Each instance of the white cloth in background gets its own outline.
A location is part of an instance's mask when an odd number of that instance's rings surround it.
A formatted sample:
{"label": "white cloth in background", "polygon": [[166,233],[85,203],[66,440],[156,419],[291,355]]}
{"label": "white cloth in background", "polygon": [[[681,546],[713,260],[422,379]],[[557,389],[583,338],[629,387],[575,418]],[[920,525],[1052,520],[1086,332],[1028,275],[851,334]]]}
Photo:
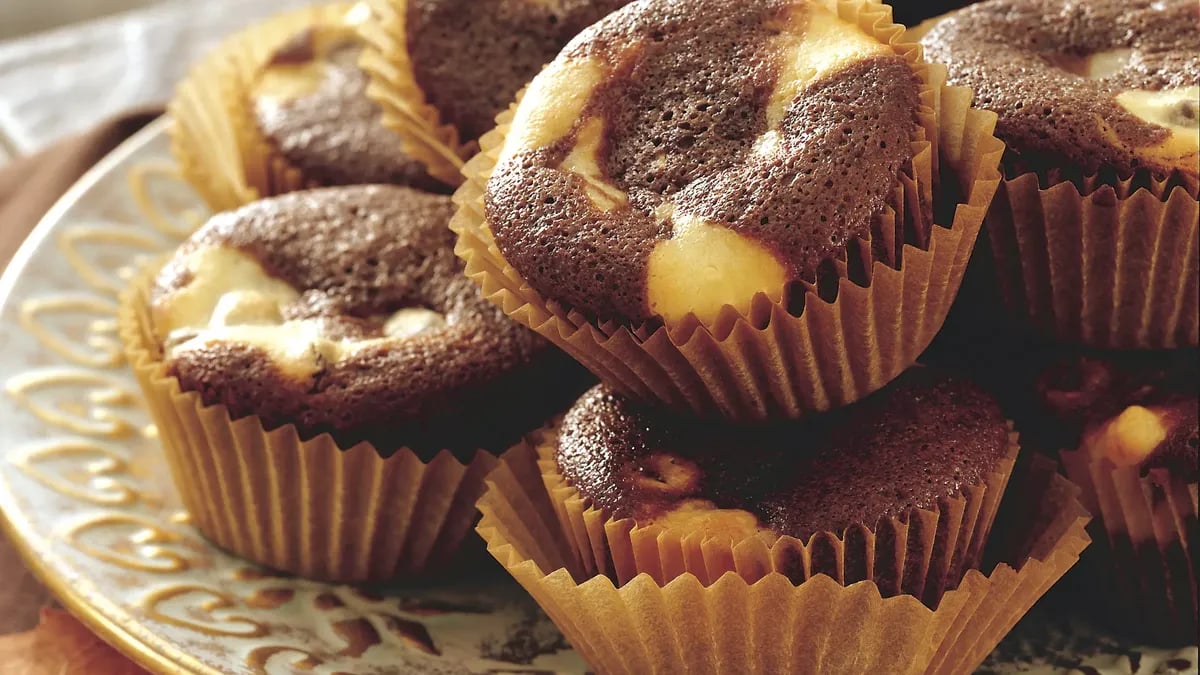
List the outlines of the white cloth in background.
{"label": "white cloth in background", "polygon": [[163,4],[0,44],[0,164],[7,152],[30,153],[62,136],[88,128],[104,118],[133,106],[165,102],[190,65],[222,38],[258,18],[306,4],[313,4],[313,0],[172,0]]}

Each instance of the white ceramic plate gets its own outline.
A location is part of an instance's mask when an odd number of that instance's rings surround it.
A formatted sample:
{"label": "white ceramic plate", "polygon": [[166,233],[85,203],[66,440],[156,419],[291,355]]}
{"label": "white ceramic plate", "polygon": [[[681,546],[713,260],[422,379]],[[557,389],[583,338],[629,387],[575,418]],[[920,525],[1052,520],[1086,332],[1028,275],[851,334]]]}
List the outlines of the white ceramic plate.
{"label": "white ceramic plate", "polygon": [[[0,499],[9,533],[39,576],[78,617],[128,655],[155,672],[285,673],[303,670],[319,673],[581,673],[587,669],[550,623],[498,566],[484,565],[468,579],[436,587],[394,587],[365,591],[269,575],[216,549],[194,531],[182,510],[117,341],[114,317],[117,293],[138,263],[173,246],[205,217],[200,201],[175,175],[161,121],[130,140],[74,187],[38,227],[7,270],[0,287],[0,375],[8,399],[0,408]],[[1081,665],[1106,673],[1196,673],[1197,648],[1172,652],[1141,649],[1097,633],[1075,617],[1037,609],[984,666],[983,672],[1064,672]]]}

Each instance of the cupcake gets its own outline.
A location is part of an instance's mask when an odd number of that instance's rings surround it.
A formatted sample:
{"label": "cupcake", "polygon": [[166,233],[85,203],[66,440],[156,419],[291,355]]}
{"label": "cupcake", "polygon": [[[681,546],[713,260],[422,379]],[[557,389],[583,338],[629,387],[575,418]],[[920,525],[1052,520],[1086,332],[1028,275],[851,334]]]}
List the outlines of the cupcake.
{"label": "cupcake", "polygon": [[1042,398],[1057,419],[1060,437],[1069,449],[1061,455],[1069,477],[1083,488],[1083,501],[1096,516],[1096,539],[1104,543],[1089,555],[1096,586],[1111,590],[1097,598],[1104,610],[1098,613],[1123,630],[1150,642],[1186,644],[1195,640],[1197,625],[1196,545],[1200,538],[1197,522],[1197,488],[1198,416],[1196,384],[1200,369],[1195,352],[1165,358],[1160,355],[1102,359],[1084,356],[1050,370],[1041,381]]}
{"label": "cupcake", "polygon": [[[935,607],[945,589],[956,586],[968,569],[976,568],[1017,453],[1015,437],[995,401],[972,384],[931,369],[912,369],[884,390],[855,405],[808,420],[762,425],[707,423],[639,407],[603,386],[591,391],[566,414],[553,445],[553,466],[543,480],[571,489],[564,506],[571,522],[596,517],[616,523],[603,528],[610,535],[595,568],[622,583],[645,571],[662,584],[687,571],[709,584],[728,571],[738,571],[752,583],[768,572],[781,572],[797,584],[819,573],[848,584],[865,579],[875,581],[884,597],[906,592]],[[703,555],[718,546],[724,539],[733,557]],[[616,540],[626,524],[631,542]],[[666,548],[682,546],[682,557]],[[576,538],[586,541],[589,533],[580,531]],[[757,553],[756,565],[743,565]]]}
{"label": "cupcake", "polygon": [[[625,7],[584,31],[532,84],[464,171],[469,180],[455,196],[461,207],[453,222],[469,272],[509,314],[560,345],[617,390],[636,399],[741,420],[793,417],[850,403],[882,387],[910,366],[941,326],[965,268],[990,193],[989,162],[998,160],[1000,146],[988,133],[988,114],[968,112],[969,92],[941,90],[913,47],[891,43],[903,30],[887,21],[889,8],[874,2],[838,6],[806,1],[708,2],[651,0]],[[947,228],[933,223],[935,149],[939,101],[960,108],[956,129],[940,140],[948,166],[958,167],[970,197]]]}
{"label": "cupcake", "polygon": [[1195,347],[1200,341],[1198,302],[1200,267],[1197,262],[1198,186],[1200,182],[1200,37],[1196,4],[1190,0],[1069,2],[1065,0],[988,0],[945,17],[921,40],[930,59],[948,64],[951,83],[974,88],[982,106],[1000,115],[996,131],[1008,147],[1003,160],[1004,179],[986,222],[1001,295],[1020,321],[1055,340],[1100,348],[1154,348]]}
{"label": "cupcake", "polygon": [[221,547],[268,567],[309,577],[341,581],[381,580],[433,569],[451,558],[476,519],[475,505],[495,456],[564,407],[585,385],[579,368],[531,332],[513,323],[480,296],[452,252],[453,236],[446,227],[452,208],[449,198],[394,186],[363,186],[295,192],[218,215],[196,233],[162,266],[139,280],[122,298],[121,334],[157,427],[182,498],[197,527]]}
{"label": "cupcake", "polygon": [[1189,391],[1200,378],[1200,358],[1194,350],[1162,351],[1088,352],[1044,350],[1030,354],[1027,359],[1037,371],[1032,378],[1035,395],[1031,399],[1031,407],[1037,408],[1031,413],[1030,425],[1038,427],[1039,433],[1035,440],[1039,447],[1052,452],[1077,449],[1081,445],[1086,431],[1118,415],[1129,405],[1144,403],[1144,397],[1160,396],[1167,391],[1172,396]]}
{"label": "cupcake", "polygon": [[494,555],[537,600],[597,672],[970,672],[1054,580],[1069,568],[1086,542],[1084,513],[1069,485],[1045,465],[1018,479],[1021,499],[1009,508],[1008,541],[1001,542],[1001,563],[985,577],[981,556],[1014,465],[1017,443],[995,400],[968,382],[935,369],[917,368],[862,402],[811,419],[754,425],[698,420],[640,406],[602,386],[586,394],[559,423],[504,457],[479,505],[485,516],[478,529]]}
{"label": "cupcake", "polygon": [[403,137],[412,153],[427,163],[431,174],[457,186],[463,162],[477,151],[479,138],[494,127],[497,115],[507,109],[517,94],[578,32],[631,0],[373,0],[372,5],[379,19],[362,25],[362,33],[372,47],[364,61],[373,78],[372,94],[385,109],[387,125]]}
{"label": "cupcake", "polygon": [[171,104],[173,150],[185,176],[215,209],[231,209],[260,198],[323,185],[395,184],[446,194],[450,188],[428,175],[422,163],[406,153],[400,137],[384,128],[380,107],[367,96],[368,76],[357,64],[363,49],[353,27],[370,15],[365,5],[342,5],[313,8],[276,17],[228,40],[190,73]]}

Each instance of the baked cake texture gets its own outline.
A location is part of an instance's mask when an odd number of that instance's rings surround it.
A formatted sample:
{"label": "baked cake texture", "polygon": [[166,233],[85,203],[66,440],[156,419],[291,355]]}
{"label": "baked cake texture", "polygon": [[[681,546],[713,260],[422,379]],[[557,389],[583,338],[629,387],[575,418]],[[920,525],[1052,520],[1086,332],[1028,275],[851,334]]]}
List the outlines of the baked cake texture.
{"label": "baked cake texture", "polygon": [[948,64],[951,83],[974,88],[979,105],[1000,115],[996,134],[1009,145],[1009,162],[1027,170],[1050,166],[1072,165],[1090,176],[1106,168],[1126,177],[1143,168],[1160,177],[1178,172],[1195,180],[1200,171],[1200,7],[1191,0],[1096,0],[1082,3],[1063,0],[987,0],[947,16],[922,39],[928,59]]}
{"label": "baked cake texture", "polygon": [[501,450],[560,410],[582,387],[581,369],[534,334],[507,319],[500,310],[483,299],[453,253],[453,234],[445,227],[453,209],[449,198],[394,186],[360,186],[299,192],[255,203],[236,211],[217,215],[182,246],[158,276],[152,292],[152,317],[167,367],[185,391],[198,391],[206,405],[224,405],[235,419],[256,414],[267,429],[294,423],[304,438],[329,432],[345,447],[366,439],[384,453],[404,446],[427,452],[443,449]]}
{"label": "baked cake texture", "polygon": [[[486,191],[486,220],[505,259],[543,296],[598,318],[636,324],[660,317],[670,324],[692,314],[709,321],[727,304],[744,309],[759,292],[778,300],[791,282],[814,283],[877,231],[877,218],[894,199],[912,155],[920,83],[902,56],[818,3],[778,0],[700,2],[649,0],[619,10],[580,34],[534,82],[521,100]],[[926,241],[930,225],[919,213],[908,219],[918,241]]]}

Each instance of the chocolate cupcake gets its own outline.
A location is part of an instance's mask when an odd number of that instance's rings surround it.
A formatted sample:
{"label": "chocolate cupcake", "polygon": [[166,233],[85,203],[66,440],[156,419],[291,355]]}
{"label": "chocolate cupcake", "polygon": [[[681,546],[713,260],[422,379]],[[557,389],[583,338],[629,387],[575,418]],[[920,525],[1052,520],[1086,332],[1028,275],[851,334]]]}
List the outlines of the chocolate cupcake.
{"label": "chocolate cupcake", "polygon": [[1048,353],[1032,361],[1042,363],[1034,383],[1035,396],[1033,400],[1040,415],[1034,423],[1045,430],[1036,441],[1040,447],[1053,452],[1078,448],[1083,441],[1085,432],[1117,416],[1129,405],[1144,405],[1164,396],[1171,398],[1190,391],[1200,378],[1200,357],[1191,349],[1169,352],[1097,352],[1062,354]]}
{"label": "chocolate cupcake", "polygon": [[[932,221],[934,150],[938,112],[927,104],[962,96],[938,96],[916,50],[892,43],[902,29],[886,22],[889,8],[870,1],[838,13],[819,2],[772,0],[691,4],[654,0],[625,7],[586,30],[539,76],[465,172],[470,181],[455,195],[462,208],[453,223],[470,270],[508,312],[556,342],[613,386],[636,398],[742,419],[790,417],[851,402],[878,389],[911,365],[941,325],[961,277],[991,185],[966,180],[972,206],[960,209],[950,228]],[[986,132],[986,118],[963,122],[975,155],[963,158],[963,134],[944,144],[954,163],[981,177],[1000,147]]]}
{"label": "chocolate cupcake", "polygon": [[380,20],[363,25],[363,34],[373,47],[364,64],[372,73],[375,84],[372,93],[387,112],[387,125],[403,136],[415,155],[428,163],[431,174],[458,185],[463,162],[476,152],[478,139],[495,126],[496,116],[508,108],[517,94],[578,32],[631,0],[375,0],[372,4]]}
{"label": "chocolate cupcake", "polygon": [[1195,352],[1167,357],[1156,355],[1103,359],[1087,357],[1057,366],[1042,379],[1043,400],[1053,412],[1064,442],[1076,439],[1061,456],[1069,477],[1083,488],[1084,502],[1097,517],[1094,526],[1097,540],[1104,543],[1089,555],[1097,586],[1111,591],[1096,598],[1116,627],[1151,642],[1185,644],[1195,639],[1197,627],[1197,592],[1195,552],[1200,533],[1197,518],[1197,454],[1200,443],[1196,386],[1200,360]]}
{"label": "chocolate cupcake", "polygon": [[562,408],[584,382],[580,369],[534,334],[513,323],[481,297],[452,253],[453,236],[445,226],[453,209],[448,198],[399,187],[367,186],[297,192],[218,215],[191,237],[153,277],[141,280],[123,299],[122,334],[156,421],[185,504],[199,528],[219,545],[266,566],[316,578],[361,581],[423,571],[450,558],[474,521],[474,502],[497,455]]}
{"label": "chocolate cupcake", "polygon": [[559,424],[505,455],[480,503],[480,532],[499,561],[530,592],[597,672],[970,672],[1053,581],[1070,567],[1087,541],[1083,531],[1087,518],[1070,485],[1048,462],[1015,479],[1021,500],[1010,500],[998,566],[984,574],[981,555],[1015,462],[1016,441],[996,402],[967,381],[919,367],[862,402],[809,420],[753,425],[698,420],[639,406],[601,386],[583,397]]}
{"label": "chocolate cupcake", "polygon": [[258,72],[251,87],[255,120],[260,133],[284,159],[312,181],[324,185],[391,184],[409,186],[435,192],[447,192],[447,187],[429,176],[419,162],[405,154],[399,136],[383,128],[381,109],[366,95],[368,76],[357,64],[363,48],[353,33],[316,27],[298,35],[277,50],[266,65]]}
{"label": "chocolate cupcake", "polygon": [[1101,348],[1174,348],[1200,344],[1198,301],[1197,223],[1200,218],[1200,34],[1195,30],[1200,11],[1192,0],[1068,2],[1064,0],[988,0],[947,16],[921,40],[930,59],[948,64],[951,82],[976,89],[980,105],[998,113],[997,135],[1009,145],[1003,161],[1005,180],[987,220],[1001,293],[1016,315],[1042,333],[1059,340]]}
{"label": "chocolate cupcake", "polygon": [[388,184],[409,186],[432,192],[449,192],[448,186],[430,177],[421,163],[406,153],[400,137],[383,127],[381,108],[367,96],[368,76],[357,64],[363,48],[354,27],[370,15],[365,5],[334,5],[278,16],[228,40],[190,74],[171,105],[173,149],[185,175],[215,209],[230,209],[262,197],[321,186]]}
{"label": "chocolate cupcake", "polygon": [[[955,587],[967,570],[976,568],[1017,453],[1015,438],[996,401],[970,383],[931,369],[917,368],[861,403],[808,420],[760,425],[703,422],[641,407],[603,387],[592,390],[566,414],[553,445],[554,468],[543,478],[548,486],[561,484],[574,492],[564,503],[565,513],[602,512],[607,536],[591,546],[606,553],[594,562],[595,570],[623,583],[645,571],[663,584],[686,572],[708,584],[734,570],[753,582],[770,572],[782,572],[795,584],[822,573],[846,584],[871,579],[885,597],[905,592],[935,607],[946,589]],[[736,559],[750,559],[749,549],[764,554],[754,566]],[[719,547],[728,547],[729,557],[712,554]],[[580,531],[578,541],[588,541],[590,532]],[[679,550],[667,555],[673,541]]]}

